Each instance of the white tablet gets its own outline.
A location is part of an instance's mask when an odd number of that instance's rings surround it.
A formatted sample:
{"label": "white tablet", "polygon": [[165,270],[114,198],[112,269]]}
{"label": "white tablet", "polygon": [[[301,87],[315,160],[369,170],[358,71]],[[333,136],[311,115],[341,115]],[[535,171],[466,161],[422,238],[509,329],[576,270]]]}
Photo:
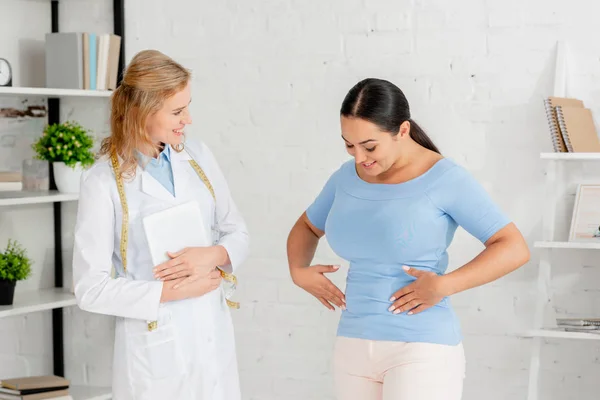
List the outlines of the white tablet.
{"label": "white tablet", "polygon": [[207,230],[210,225],[203,217],[199,204],[195,201],[190,201],[150,215],[143,218],[143,224],[152,259],[154,266],[162,263],[170,259],[167,252],[177,252],[186,247],[197,247],[212,246],[211,236]]}

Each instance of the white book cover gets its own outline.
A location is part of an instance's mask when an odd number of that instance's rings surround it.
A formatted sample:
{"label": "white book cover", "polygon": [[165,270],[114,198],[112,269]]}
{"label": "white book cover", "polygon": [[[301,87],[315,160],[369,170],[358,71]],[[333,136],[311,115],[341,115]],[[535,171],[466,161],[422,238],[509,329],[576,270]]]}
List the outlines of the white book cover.
{"label": "white book cover", "polygon": [[98,41],[97,74],[97,81],[96,90],[107,90],[107,83],[106,79],[107,75],[110,38],[109,34],[103,34],[98,36]]}
{"label": "white book cover", "polygon": [[143,224],[152,258],[153,264],[157,265],[169,260],[167,252],[177,252],[186,247],[197,247],[212,246],[211,236],[206,227],[211,225],[206,223],[202,214],[199,203],[195,201],[191,201],[144,217]]}

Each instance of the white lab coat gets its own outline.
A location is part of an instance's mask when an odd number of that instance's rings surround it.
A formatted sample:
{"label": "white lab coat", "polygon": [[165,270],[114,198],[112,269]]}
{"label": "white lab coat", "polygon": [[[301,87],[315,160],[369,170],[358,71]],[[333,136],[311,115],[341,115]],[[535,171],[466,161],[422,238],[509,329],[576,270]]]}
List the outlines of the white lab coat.
{"label": "white lab coat", "polygon": [[[163,283],[154,279],[152,272],[153,265],[142,225],[142,217],[191,200],[199,201],[206,221],[215,221],[214,201],[209,191],[189,163],[190,156],[201,166],[213,186],[217,200],[216,211],[217,225],[222,234],[219,242],[228,252],[232,264],[222,269],[233,273],[247,256],[249,239],[246,226],[232,199],[225,179],[214,157],[205,144],[187,142],[183,152],[178,153],[171,149],[171,158],[176,198],[148,173],[139,167],[133,180],[124,182],[129,212],[129,228],[127,254],[127,272],[123,270],[120,252],[122,209],[110,160],[100,160],[82,175],[76,227],[73,263],[74,289],[79,307],[85,311],[117,316],[113,368],[113,400],[239,400],[240,396],[233,328],[230,313],[221,288],[198,298],[160,304]],[[158,329],[148,332],[147,322],[158,320]],[[110,277],[113,264],[116,271],[116,277]]]}

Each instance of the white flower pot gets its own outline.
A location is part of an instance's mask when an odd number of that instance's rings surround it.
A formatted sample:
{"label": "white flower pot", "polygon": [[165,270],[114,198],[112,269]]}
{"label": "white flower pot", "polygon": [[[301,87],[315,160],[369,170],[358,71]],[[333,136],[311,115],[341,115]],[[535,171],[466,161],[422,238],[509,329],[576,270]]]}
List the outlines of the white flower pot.
{"label": "white flower pot", "polygon": [[54,178],[58,191],[65,193],[79,193],[80,189],[80,180],[83,170],[79,162],[73,169],[62,162],[52,162],[53,168]]}

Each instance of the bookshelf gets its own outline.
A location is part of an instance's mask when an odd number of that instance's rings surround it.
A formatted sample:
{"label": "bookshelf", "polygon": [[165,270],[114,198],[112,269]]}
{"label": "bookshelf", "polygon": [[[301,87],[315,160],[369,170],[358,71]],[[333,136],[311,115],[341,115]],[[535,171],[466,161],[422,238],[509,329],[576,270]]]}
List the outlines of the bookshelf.
{"label": "bookshelf", "polygon": [[36,96],[41,97],[61,98],[78,97],[110,97],[113,91],[105,90],[88,90],[66,89],[41,88],[19,87],[0,87],[0,96],[18,96],[20,97],[25,96],[32,97]]}
{"label": "bookshelf", "polygon": [[95,387],[85,386],[70,386],[70,392],[73,400],[110,400],[112,397],[110,388]]}
{"label": "bookshelf", "polygon": [[534,243],[534,248],[547,249],[600,249],[600,243],[586,242],[573,242],[551,241],[538,241]]}
{"label": "bookshelf", "polygon": [[[62,230],[62,214],[61,203],[78,200],[78,194],[65,194],[57,191],[51,167],[50,170],[50,190],[45,192],[0,191],[0,209],[37,204],[53,204],[54,252],[54,287],[26,292],[16,291],[13,306],[0,306],[0,319],[47,311],[52,312],[53,374],[64,377],[64,363],[63,308],[77,305],[74,294],[63,287]],[[60,100],[67,98],[90,98],[107,99],[113,94],[110,90],[82,90],[51,88],[17,87],[0,87],[0,97],[48,97],[48,124],[60,123]],[[119,73],[117,84],[121,81],[124,67],[125,37],[124,0],[113,0],[113,24],[114,34],[121,37],[118,68]],[[69,388],[73,400],[108,400],[112,398],[111,388],[73,385]],[[51,32],[59,32],[59,0],[43,0],[48,2],[50,7]]]}
{"label": "bookshelf", "polygon": [[36,312],[72,306],[76,305],[76,300],[73,294],[62,288],[51,288],[15,294],[13,305],[9,306],[0,306],[0,318],[11,317]]}
{"label": "bookshelf", "polygon": [[600,153],[541,153],[540,158],[543,160],[571,161],[579,161],[596,160],[600,161]]}
{"label": "bookshelf", "polygon": [[[574,161],[583,162],[589,162],[600,161],[600,153],[573,153],[541,152],[539,158],[545,162],[545,192],[542,213],[542,240],[534,242],[534,248],[538,249],[540,255],[538,269],[537,285],[533,289],[536,294],[533,328],[519,336],[533,339],[530,359],[527,400],[539,400],[540,359],[542,346],[546,339],[561,340],[600,340],[600,333],[576,332],[571,332],[546,324],[545,316],[547,311],[551,311],[552,301],[551,289],[553,255],[559,252],[578,250],[600,250],[600,243],[588,242],[573,242],[556,240],[555,229],[555,219],[558,202],[559,187],[565,183],[563,169],[566,164]],[[557,47],[553,96],[566,97],[566,43],[558,42]]]}
{"label": "bookshelf", "polygon": [[528,331],[523,337],[542,338],[549,338],[572,339],[579,339],[596,340],[600,340],[600,334],[596,333],[576,332],[570,332],[558,329],[552,329],[549,328],[545,329],[537,329]]}
{"label": "bookshelf", "polygon": [[38,192],[16,191],[0,191],[0,206],[14,206],[34,204],[53,203],[57,202],[74,201],[78,199],[78,194],[61,193],[56,190],[49,191]]}

